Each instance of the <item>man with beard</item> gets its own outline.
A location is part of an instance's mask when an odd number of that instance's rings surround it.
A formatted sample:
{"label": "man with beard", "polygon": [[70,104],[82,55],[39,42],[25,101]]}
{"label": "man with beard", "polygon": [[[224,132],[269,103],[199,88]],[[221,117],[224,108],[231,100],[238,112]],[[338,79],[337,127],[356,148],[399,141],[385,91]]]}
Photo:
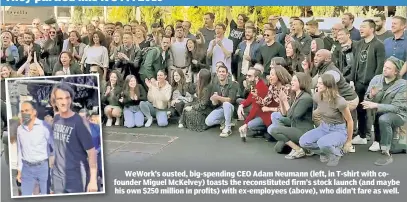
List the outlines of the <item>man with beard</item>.
{"label": "man with beard", "polygon": [[216,109],[210,113],[207,117],[205,121],[206,125],[210,127],[221,124],[221,132],[220,137],[229,137],[232,133],[232,121],[234,109],[234,104],[235,104],[238,91],[239,87],[237,82],[228,79],[228,74],[230,74],[225,66],[220,66],[217,70],[217,75],[218,79],[213,83],[212,94],[210,99],[212,102],[212,106]]}
{"label": "man with beard", "polygon": [[25,32],[24,35],[24,44],[19,46],[18,49],[19,57],[19,61],[16,65],[17,70],[22,65],[26,62],[26,61],[28,57],[28,53],[31,53],[33,58],[34,56],[34,52],[36,52],[37,61],[40,61],[41,50],[41,46],[35,43],[34,42],[34,35],[30,32]]}
{"label": "man with beard", "polygon": [[[375,30],[375,25],[374,21],[369,19],[370,20],[364,20],[360,27],[360,33],[363,40],[360,41],[356,50],[355,63],[355,68],[352,69],[351,78],[352,78],[350,82],[358,95],[360,102],[363,102],[369,83],[374,76],[381,74],[385,58],[385,50],[384,45],[381,41],[377,39],[374,34]],[[358,135],[353,139],[352,144],[367,144],[367,140],[366,137],[371,135],[372,118],[363,107],[360,104],[357,109],[358,113]],[[376,144],[369,148],[371,150],[377,150],[378,145]]]}
{"label": "man with beard", "polygon": [[88,123],[78,114],[72,111],[72,99],[75,95],[73,90],[67,83],[60,83],[55,86],[53,92],[54,99],[50,101],[54,103],[59,113],[54,118],[53,127],[55,154],[55,163],[53,171],[53,178],[54,190],[56,194],[90,192],[96,192],[98,189],[97,180],[98,176],[97,159],[97,153],[94,146]]}
{"label": "man with beard", "polygon": [[387,30],[385,26],[386,26],[386,18],[384,14],[377,14],[375,15],[374,16],[374,21],[376,25],[376,29],[375,34],[378,39],[383,42],[386,39],[393,36],[393,33],[389,30]]}
{"label": "man with beard", "polygon": [[116,69],[122,73],[123,77],[124,78],[125,78],[129,75],[137,75],[140,66],[141,54],[141,50],[137,46],[133,44],[133,37],[131,32],[127,32],[123,34],[123,44],[117,47],[114,54],[114,58],[116,58],[114,66],[114,69]]}
{"label": "man with beard", "polygon": [[285,57],[286,55],[286,51],[283,45],[275,41],[275,36],[276,34],[274,29],[268,29],[264,31],[264,33],[265,45],[260,47],[259,52],[257,56],[256,62],[262,64],[264,67],[264,79],[270,73],[271,61],[272,58],[277,57]]}
{"label": "man with beard", "polygon": [[256,40],[256,29],[253,27],[246,27],[245,30],[245,40],[241,42],[238,46],[237,52],[236,52],[238,59],[237,57],[238,63],[238,77],[237,79],[242,91],[243,91],[243,82],[246,78],[246,75],[250,67],[252,67],[256,62],[256,57],[258,54],[259,49],[262,45]]}
{"label": "man with beard", "polygon": [[186,78],[190,78],[190,74],[189,69],[190,64],[187,64],[186,57],[187,49],[186,45],[188,40],[184,36],[184,29],[181,24],[181,26],[177,26],[175,30],[175,40],[172,44],[170,48],[172,54],[173,60],[173,66],[168,67],[170,68],[168,72],[169,77],[169,81],[172,81],[172,72],[177,68],[182,69]]}
{"label": "man with beard", "polygon": [[[407,121],[407,84],[405,80],[400,79],[399,72],[404,62],[392,56],[385,62],[383,69],[383,73],[374,77],[371,81],[367,90],[365,100],[362,104],[365,109],[376,110],[374,125],[375,141],[380,141],[379,148],[382,152],[383,157],[378,159],[375,163],[375,165],[382,166],[387,165],[393,162],[393,158],[391,154],[393,149],[397,146],[398,142],[397,134],[394,130],[404,125]],[[406,150],[406,146],[404,143],[404,151]]]}
{"label": "man with beard", "polygon": [[[268,87],[265,83],[261,78],[262,72],[259,70],[252,67],[248,71],[246,76],[247,82],[251,89],[249,94],[247,98],[241,102],[238,108],[237,113],[240,120],[244,120],[244,123],[239,129],[240,136],[243,142],[247,142],[246,141],[247,132],[249,127],[249,122],[252,128],[258,127],[259,121],[251,121],[256,119],[261,118],[262,122],[266,123],[266,121],[271,121],[269,114],[262,111],[262,106],[256,102],[255,98],[258,97],[263,98],[267,95],[268,91]],[[251,106],[249,114],[245,119],[244,117],[244,108],[248,107]]]}
{"label": "man with beard", "polygon": [[356,29],[353,25],[355,16],[351,13],[344,13],[342,17],[342,24],[349,30],[351,37],[352,40],[357,41],[361,40],[361,35],[358,29]]}
{"label": "man with beard", "polygon": [[338,31],[337,36],[338,41],[340,44],[342,49],[341,50],[338,55],[338,59],[336,61],[336,65],[346,79],[347,82],[350,82],[352,78],[350,77],[351,75],[351,71],[354,67],[355,61],[354,63],[356,52],[356,50],[358,42],[356,42],[352,41],[350,37],[350,33],[348,29],[345,28]]}
{"label": "man with beard", "polygon": [[[316,54],[314,58],[314,68],[317,68],[317,73],[313,80],[314,81],[318,79],[321,75],[326,74],[330,74],[334,77],[337,84],[339,94],[346,100],[354,122],[355,124],[356,118],[356,108],[359,103],[359,99],[357,95],[350,85],[343,76],[341,72],[334,64],[331,59],[331,52],[324,49],[320,49]],[[319,124],[321,120],[321,116],[317,110],[313,114],[313,118],[316,125],[320,125]],[[309,71],[309,68],[304,68],[304,71]],[[316,82],[313,82],[313,89],[316,85]],[[355,128],[353,133],[356,133]]]}
{"label": "man with beard", "polygon": [[[405,30],[407,23],[407,22],[406,18],[399,16],[395,16],[392,20],[392,27],[391,25],[392,32],[394,36],[385,40],[384,42],[385,46],[386,54],[386,58],[393,56],[401,60],[406,62],[407,60],[407,33]],[[405,63],[400,72],[400,75],[404,77],[403,78],[407,80],[407,63]]]}
{"label": "man with beard", "polygon": [[216,16],[212,13],[206,13],[204,16],[204,27],[199,29],[199,32],[204,36],[205,42],[205,50],[207,50],[209,46],[209,43],[214,39],[216,35],[214,23],[215,17]]}
{"label": "man with beard", "polygon": [[216,63],[221,62],[223,62],[226,66],[228,69],[230,73],[231,71],[231,58],[233,51],[233,44],[232,40],[229,39],[224,36],[226,30],[226,26],[225,25],[220,23],[216,25],[215,30],[216,30],[216,34],[215,39],[211,40],[209,46],[207,50],[207,54],[208,58],[211,58],[212,64],[211,73],[216,73],[217,71],[216,67]]}

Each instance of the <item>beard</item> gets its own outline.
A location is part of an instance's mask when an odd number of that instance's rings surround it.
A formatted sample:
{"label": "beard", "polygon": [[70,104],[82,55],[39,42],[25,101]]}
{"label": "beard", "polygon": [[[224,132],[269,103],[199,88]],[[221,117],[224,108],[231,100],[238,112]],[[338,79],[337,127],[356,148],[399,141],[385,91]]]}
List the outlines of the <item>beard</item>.
{"label": "beard", "polygon": [[317,62],[319,63],[314,63],[314,66],[317,68],[321,68],[319,67],[323,66],[324,62]]}
{"label": "beard", "polygon": [[383,27],[383,25],[376,25],[376,31],[380,31]]}

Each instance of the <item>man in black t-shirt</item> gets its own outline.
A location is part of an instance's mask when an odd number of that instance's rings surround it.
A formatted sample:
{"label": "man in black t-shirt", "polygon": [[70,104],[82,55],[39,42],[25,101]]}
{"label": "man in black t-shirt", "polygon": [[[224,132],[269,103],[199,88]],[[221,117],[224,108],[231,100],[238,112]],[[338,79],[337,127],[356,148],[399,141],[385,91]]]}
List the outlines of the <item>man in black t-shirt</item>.
{"label": "man in black t-shirt", "polygon": [[[364,20],[360,27],[360,32],[362,39],[358,44],[355,53],[355,63],[354,67],[351,72],[351,85],[354,86],[355,90],[359,97],[359,101],[363,102],[364,98],[370,82],[374,76],[378,75],[382,73],[385,57],[385,51],[384,44],[374,35],[376,26],[374,20]],[[364,106],[359,105],[357,109],[358,113],[358,135],[353,140],[352,144],[367,144],[366,136],[370,136],[371,132],[372,122],[372,118],[363,107]],[[375,151],[378,149],[376,148],[369,148],[370,150]]]}
{"label": "man in black t-shirt", "polygon": [[53,178],[54,190],[56,194],[69,193],[94,192],[98,191],[97,179],[98,175],[97,160],[97,153],[92,138],[88,122],[82,118],[79,114],[72,111],[72,100],[74,97],[74,91],[67,83],[61,83],[54,87],[54,102],[59,114],[55,116],[54,121],[52,126],[54,138],[55,162],[53,173]]}
{"label": "man in black t-shirt", "polygon": [[[236,23],[234,20],[231,13],[231,7],[227,7],[226,10],[226,15],[228,23],[230,23],[230,33],[228,38],[233,41],[233,53],[235,53],[239,44],[243,41],[245,30],[245,23],[247,22],[248,18],[245,14],[239,14]],[[232,74],[237,78],[238,60],[236,57],[232,57],[232,68],[231,66]]]}

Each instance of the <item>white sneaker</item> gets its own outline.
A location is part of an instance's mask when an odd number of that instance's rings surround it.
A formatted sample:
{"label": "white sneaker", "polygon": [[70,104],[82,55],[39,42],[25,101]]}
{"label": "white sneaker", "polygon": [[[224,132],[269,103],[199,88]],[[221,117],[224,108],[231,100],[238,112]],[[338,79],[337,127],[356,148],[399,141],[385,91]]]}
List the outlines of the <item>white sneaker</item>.
{"label": "white sneaker", "polygon": [[229,128],[229,130],[225,128],[224,128],[221,133],[220,136],[221,137],[225,138],[230,136],[232,133],[232,132]]}
{"label": "white sneaker", "polygon": [[184,125],[183,124],[179,124],[178,127],[179,128],[184,128]]}
{"label": "white sneaker", "polygon": [[290,153],[285,156],[286,159],[293,159],[293,157],[291,156],[295,155],[293,154],[297,152],[296,151],[295,149],[292,149]]}
{"label": "white sneaker", "polygon": [[377,141],[373,142],[373,144],[369,147],[369,151],[375,152],[380,151],[380,146],[379,142],[375,142]]}
{"label": "white sneaker", "polygon": [[120,126],[120,121],[121,119],[120,118],[116,118],[115,125],[116,126]]}
{"label": "white sneaker", "polygon": [[145,127],[150,127],[153,121],[153,118],[151,117],[149,118],[148,119],[146,123],[145,122]]}
{"label": "white sneaker", "polygon": [[113,120],[112,119],[108,119],[106,123],[106,126],[111,127],[109,126],[113,126],[112,125]]}
{"label": "white sneaker", "polygon": [[366,145],[367,143],[367,139],[365,138],[361,138],[359,135],[357,136],[352,140],[352,144],[357,145]]}

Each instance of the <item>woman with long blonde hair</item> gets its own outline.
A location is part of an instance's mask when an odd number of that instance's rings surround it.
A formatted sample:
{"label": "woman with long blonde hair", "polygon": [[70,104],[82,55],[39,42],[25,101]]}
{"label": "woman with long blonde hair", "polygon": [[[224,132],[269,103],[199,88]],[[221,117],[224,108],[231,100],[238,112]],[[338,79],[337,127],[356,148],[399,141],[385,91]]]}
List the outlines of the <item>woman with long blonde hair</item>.
{"label": "woman with long blonde hair", "polygon": [[299,141],[301,147],[305,149],[321,149],[320,161],[327,164],[329,166],[336,166],[343,155],[344,150],[349,150],[352,146],[353,126],[353,120],[346,100],[339,95],[338,88],[334,77],[330,74],[324,74],[318,79],[317,90],[319,91],[314,94],[314,99],[323,121],[319,126],[319,127],[309,131],[302,136]]}

